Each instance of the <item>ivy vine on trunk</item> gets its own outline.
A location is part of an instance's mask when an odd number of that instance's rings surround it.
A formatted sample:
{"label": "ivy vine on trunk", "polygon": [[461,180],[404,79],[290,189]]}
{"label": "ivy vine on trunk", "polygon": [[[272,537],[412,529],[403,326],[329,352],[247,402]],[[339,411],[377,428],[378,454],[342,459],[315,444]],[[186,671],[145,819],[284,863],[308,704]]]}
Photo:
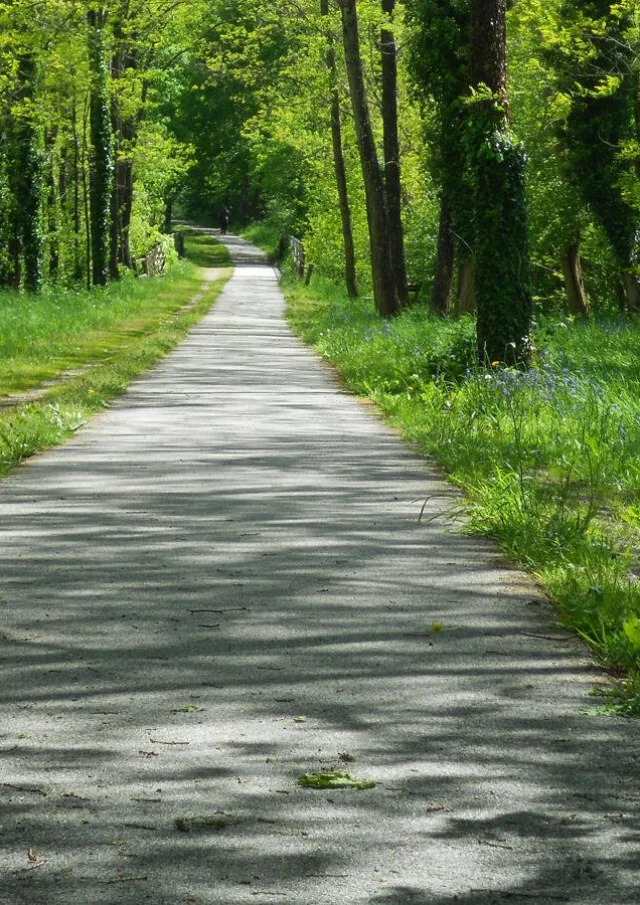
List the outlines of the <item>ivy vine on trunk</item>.
{"label": "ivy vine on trunk", "polygon": [[92,280],[95,285],[105,285],[109,278],[111,213],[113,173],[113,158],[110,104],[108,85],[108,62],[104,36],[106,13],[101,7],[87,11],[89,54],[91,77],[90,100],[90,142],[91,146],[90,163],[90,201]]}
{"label": "ivy vine on trunk", "polygon": [[477,349],[481,363],[505,362],[509,364],[520,364],[528,361],[530,346],[531,299],[528,284],[528,245],[524,174],[525,162],[523,150],[509,129],[506,66],[506,0],[472,0],[470,64],[471,97],[469,101],[470,113],[466,128],[466,142],[473,195],[475,282],[477,298]]}

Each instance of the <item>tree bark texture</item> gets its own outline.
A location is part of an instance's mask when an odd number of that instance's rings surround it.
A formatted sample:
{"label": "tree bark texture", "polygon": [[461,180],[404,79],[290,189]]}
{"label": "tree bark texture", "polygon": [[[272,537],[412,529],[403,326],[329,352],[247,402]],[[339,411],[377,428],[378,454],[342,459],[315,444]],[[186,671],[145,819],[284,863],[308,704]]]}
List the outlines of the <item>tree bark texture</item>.
{"label": "tree bark texture", "polygon": [[456,301],[456,316],[461,316],[467,314],[475,313],[477,309],[477,300],[475,278],[475,269],[474,258],[470,255],[468,255],[459,261],[458,270],[458,291]]}
{"label": "tree bark texture", "polygon": [[[398,127],[397,90],[397,48],[394,33],[390,28],[382,28],[380,37],[382,86],[382,107],[385,193],[388,221],[388,231],[391,259],[395,277],[398,299],[401,305],[406,304],[408,299],[402,218],[400,152]],[[397,0],[382,0],[382,10],[388,17],[392,18]]]}
{"label": "tree bark texture", "polygon": [[[496,361],[519,364],[527,361],[530,347],[529,336],[532,304],[528,286],[528,245],[523,152],[509,131],[507,120],[506,65],[506,0],[472,0],[472,31],[470,69],[473,89],[480,89],[480,96],[472,105],[470,128],[472,140],[469,164],[473,176],[474,192],[473,204],[475,285],[477,300],[477,343],[479,360],[484,364]],[[493,97],[484,99],[481,90],[484,84],[491,90]]]}
{"label": "tree bark texture", "polygon": [[90,9],[87,13],[90,69],[91,73],[90,106],[90,137],[91,141],[90,168],[90,203],[92,278],[94,285],[105,285],[109,279],[111,208],[111,197],[113,177],[111,121],[107,82],[108,74],[103,32],[105,16],[103,12]]}
{"label": "tree bark texture", "polygon": [[[55,150],[55,128],[45,136],[45,144],[47,164],[46,171],[46,213],[48,237],[48,272],[50,278],[55,279],[59,274],[60,255],[57,211],[61,209],[63,199],[57,195],[61,183],[56,181]],[[64,171],[63,165],[60,170]]]}
{"label": "tree bark texture", "polygon": [[[132,154],[138,130],[136,118],[122,114],[118,99],[115,95],[111,100],[111,111],[115,161],[111,205],[111,276],[116,279],[119,275],[119,267],[132,268],[129,237],[133,203],[133,163]],[[120,16],[114,24],[114,35],[117,45],[112,61],[112,78],[121,80],[126,70],[137,69],[138,61],[136,53],[128,46],[122,23],[128,12],[128,3],[123,3],[120,10]]]}
{"label": "tree bark texture", "polygon": [[452,221],[451,208],[448,196],[442,192],[440,202],[440,216],[437,249],[436,272],[431,298],[431,309],[435,314],[445,317],[448,312],[454,268],[454,243],[452,229]]}
{"label": "tree bark texture", "polygon": [[340,0],[345,58],[364,183],[370,244],[374,302],[379,313],[384,316],[393,316],[400,311],[387,233],[387,216],[383,175],[377,155],[367,100],[360,52],[356,0]]}
{"label": "tree bark texture", "polygon": [[[330,104],[331,128],[334,168],[339,201],[345,260],[345,280],[348,298],[358,298],[355,259],[355,250],[345,162],[343,150],[339,92],[337,86],[337,67],[333,34],[327,29],[327,45],[326,62],[329,73],[331,97]],[[329,0],[320,0],[320,11],[322,16],[329,16]]]}
{"label": "tree bark texture", "polygon": [[[73,202],[74,255],[74,280],[80,282],[83,277],[83,271],[80,248],[81,238],[81,217],[80,188],[82,179],[81,166],[81,139],[78,131],[77,100],[74,96],[72,111],[73,159],[72,164]],[[87,260],[87,269],[90,264]]]}
{"label": "tree bark texture", "polygon": [[561,262],[564,278],[568,310],[569,314],[576,316],[586,316],[588,312],[587,299],[582,270],[580,252],[580,242],[578,239],[565,249]]}
{"label": "tree bark texture", "polygon": [[499,100],[506,116],[508,116],[507,74],[506,61],[506,0],[472,0],[471,13],[470,83],[475,89],[480,85],[486,85]]}

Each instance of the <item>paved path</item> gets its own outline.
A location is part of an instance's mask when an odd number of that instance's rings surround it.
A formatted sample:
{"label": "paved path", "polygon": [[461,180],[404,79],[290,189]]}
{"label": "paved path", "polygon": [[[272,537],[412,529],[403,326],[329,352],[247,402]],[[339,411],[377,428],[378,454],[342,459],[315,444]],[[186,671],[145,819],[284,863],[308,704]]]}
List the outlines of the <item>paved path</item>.
{"label": "paved path", "polygon": [[[456,495],[361,404],[342,392],[326,368],[292,338],[282,319],[282,301],[273,271],[251,247],[228,237],[238,268],[215,308],[180,348],[72,441],[17,470],[0,487],[1,747],[0,902],[4,905],[210,905],[501,905],[505,903],[636,905],[638,898],[640,724],[585,715],[595,674],[578,645],[558,630],[536,591],[523,576],[505,567],[492,545],[452,532],[443,514]],[[372,790],[314,791],[297,787],[298,774],[337,767],[378,783]],[[430,497],[423,522],[418,524],[421,501]]]}

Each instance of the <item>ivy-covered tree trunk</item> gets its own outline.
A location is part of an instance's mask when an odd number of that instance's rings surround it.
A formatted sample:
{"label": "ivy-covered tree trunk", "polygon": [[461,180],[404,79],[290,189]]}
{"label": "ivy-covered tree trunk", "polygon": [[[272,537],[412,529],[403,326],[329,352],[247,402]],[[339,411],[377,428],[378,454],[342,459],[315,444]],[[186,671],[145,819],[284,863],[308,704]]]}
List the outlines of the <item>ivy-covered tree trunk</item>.
{"label": "ivy-covered tree trunk", "polygon": [[[345,260],[345,282],[349,298],[358,298],[358,292],[356,274],[355,249],[353,235],[351,210],[349,198],[346,169],[343,149],[339,94],[337,84],[337,66],[333,34],[328,27],[326,62],[329,74],[331,95],[330,104],[331,130],[334,168],[339,201]],[[327,17],[329,13],[329,0],[320,0],[320,15]]]}
{"label": "ivy-covered tree trunk", "polygon": [[36,293],[42,288],[43,254],[43,239],[41,218],[43,171],[43,157],[40,147],[40,137],[34,118],[34,104],[36,96],[37,65],[34,53],[25,53],[19,57],[17,90],[20,103],[12,117],[10,140],[9,165],[10,188],[13,196],[13,215],[15,222],[12,229],[12,250],[14,278],[18,286],[20,281],[20,256],[23,262],[22,277],[25,289]]}
{"label": "ivy-covered tree trunk", "polygon": [[[111,100],[111,107],[115,166],[112,190],[111,211],[111,276],[118,279],[120,266],[130,269],[132,265],[129,237],[133,204],[133,152],[138,130],[138,124],[135,116],[124,114],[120,100],[115,94]],[[121,4],[118,17],[114,25],[114,37],[117,44],[112,63],[112,78],[118,80],[124,77],[125,72],[137,69],[138,65],[137,55],[128,42],[136,37],[125,33],[123,23],[129,13],[129,4],[126,0]]]}
{"label": "ivy-covered tree trunk", "polygon": [[[402,218],[400,148],[398,129],[397,88],[397,48],[394,34],[390,27],[382,27],[380,36],[381,58],[381,101],[383,128],[384,168],[384,179],[390,251],[395,278],[398,298],[401,305],[406,303],[408,299]],[[382,0],[382,12],[391,20],[395,10],[396,0]]]}
{"label": "ivy-covered tree trunk", "polygon": [[94,9],[87,12],[90,69],[91,75],[90,102],[90,203],[92,278],[94,285],[105,285],[109,277],[111,210],[111,198],[113,175],[111,122],[108,85],[108,67],[104,36],[106,15],[103,9]]}
{"label": "ivy-covered tree trunk", "polygon": [[364,184],[370,245],[374,302],[379,313],[384,316],[392,316],[399,312],[399,304],[387,230],[388,223],[383,174],[377,155],[366,94],[360,51],[356,5],[355,0],[340,0],[345,58]]}
{"label": "ivy-covered tree trunk", "polygon": [[482,363],[501,361],[513,364],[526,362],[529,354],[529,337],[531,314],[531,301],[528,285],[528,252],[523,151],[509,131],[506,62],[506,0],[472,0],[470,64],[470,82],[477,95],[473,101],[467,136],[473,187],[475,282],[477,302],[477,338],[478,356]]}

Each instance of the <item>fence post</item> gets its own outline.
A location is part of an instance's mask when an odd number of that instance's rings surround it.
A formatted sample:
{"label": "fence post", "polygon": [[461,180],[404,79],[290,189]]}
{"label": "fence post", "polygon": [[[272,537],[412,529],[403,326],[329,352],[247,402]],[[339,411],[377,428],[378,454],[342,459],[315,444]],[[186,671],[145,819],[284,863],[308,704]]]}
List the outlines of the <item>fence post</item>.
{"label": "fence post", "polygon": [[289,248],[296,272],[299,278],[303,278],[305,269],[305,254],[302,242],[298,239],[290,235],[289,240]]}

